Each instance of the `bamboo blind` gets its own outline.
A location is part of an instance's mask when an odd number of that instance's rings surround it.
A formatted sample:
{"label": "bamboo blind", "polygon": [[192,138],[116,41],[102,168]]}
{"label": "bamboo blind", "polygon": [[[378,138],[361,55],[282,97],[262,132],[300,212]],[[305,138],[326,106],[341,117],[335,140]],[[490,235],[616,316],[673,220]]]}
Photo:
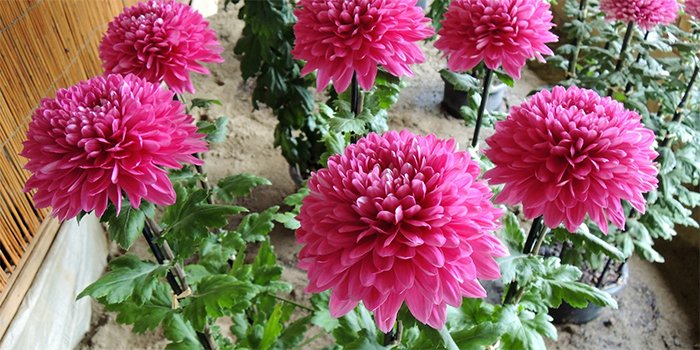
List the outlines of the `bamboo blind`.
{"label": "bamboo blind", "polygon": [[107,25],[124,7],[133,5],[137,0],[0,0],[0,292],[5,288],[36,233],[42,221],[50,214],[50,209],[35,209],[30,193],[23,193],[22,189],[30,174],[22,168],[28,161],[19,156],[32,114],[42,98],[55,96],[55,91],[102,73],[98,47]]}

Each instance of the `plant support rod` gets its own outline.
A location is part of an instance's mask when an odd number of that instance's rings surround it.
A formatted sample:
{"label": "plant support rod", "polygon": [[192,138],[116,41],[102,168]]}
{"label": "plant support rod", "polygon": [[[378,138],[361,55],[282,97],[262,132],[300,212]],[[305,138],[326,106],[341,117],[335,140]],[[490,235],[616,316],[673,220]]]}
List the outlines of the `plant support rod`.
{"label": "plant support rod", "polygon": [[479,134],[482,123],[482,121],[488,99],[488,95],[493,75],[493,70],[486,68],[486,74],[484,80],[484,85],[480,104],[478,112],[477,117],[474,133],[472,140],[472,146],[474,149],[477,145],[479,140]]}
{"label": "plant support rod", "polygon": [[[673,115],[672,122],[679,122],[682,116],[691,92],[697,79],[698,74],[700,69],[700,65],[696,64],[694,70],[690,79],[687,86],[686,90],[680,102]],[[668,145],[670,141],[670,137],[667,133],[660,145],[660,146],[664,147]]]}
{"label": "plant support rod", "polygon": [[[631,39],[632,34],[634,30],[634,22],[630,21],[627,26],[627,28],[622,44],[618,60],[616,64],[615,71],[616,73],[621,71],[624,63],[625,54],[628,46]],[[613,88],[611,86],[608,91],[608,96],[612,96],[613,92]]]}

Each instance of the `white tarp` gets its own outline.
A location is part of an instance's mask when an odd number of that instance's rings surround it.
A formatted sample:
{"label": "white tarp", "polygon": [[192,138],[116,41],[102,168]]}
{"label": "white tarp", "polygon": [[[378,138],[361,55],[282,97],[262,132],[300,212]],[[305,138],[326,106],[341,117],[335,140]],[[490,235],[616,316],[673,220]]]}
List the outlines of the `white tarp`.
{"label": "white tarp", "polygon": [[88,285],[100,277],[106,266],[108,251],[107,240],[103,228],[94,214],[84,216],[79,225],[74,218],[63,223],[33,283],[22,302],[0,345],[0,350],[47,350],[54,349],[58,350],[73,349],[83,338],[90,326],[91,312],[91,304],[89,296],[76,302],[75,297]]}

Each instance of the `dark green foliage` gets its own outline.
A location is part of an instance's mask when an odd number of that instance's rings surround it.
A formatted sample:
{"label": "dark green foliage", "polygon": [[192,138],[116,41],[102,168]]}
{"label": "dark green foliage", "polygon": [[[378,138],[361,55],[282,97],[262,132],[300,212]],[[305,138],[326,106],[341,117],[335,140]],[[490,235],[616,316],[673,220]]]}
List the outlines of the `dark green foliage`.
{"label": "dark green foliage", "polygon": [[110,201],[104,214],[100,218],[100,222],[108,223],[108,232],[111,240],[115,242],[125,249],[129,249],[138,236],[144,228],[146,217],[153,218],[155,214],[155,205],[142,199],[138,209],[133,208],[128,200],[124,200],[121,205],[121,209],[119,215],[117,215],[116,206]]}

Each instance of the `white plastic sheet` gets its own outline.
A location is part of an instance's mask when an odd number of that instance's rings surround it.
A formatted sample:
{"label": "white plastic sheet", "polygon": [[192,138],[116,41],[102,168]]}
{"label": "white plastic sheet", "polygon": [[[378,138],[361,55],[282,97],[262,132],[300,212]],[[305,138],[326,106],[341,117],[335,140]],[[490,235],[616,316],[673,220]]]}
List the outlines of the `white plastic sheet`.
{"label": "white plastic sheet", "polygon": [[47,350],[54,349],[58,350],[73,349],[82,339],[90,327],[91,313],[90,297],[75,301],[76,296],[88,285],[100,277],[106,266],[108,251],[107,239],[103,229],[97,218],[92,214],[84,216],[79,225],[75,219],[64,222],[59,231],[37,275],[20,306],[0,345],[0,350]]}

